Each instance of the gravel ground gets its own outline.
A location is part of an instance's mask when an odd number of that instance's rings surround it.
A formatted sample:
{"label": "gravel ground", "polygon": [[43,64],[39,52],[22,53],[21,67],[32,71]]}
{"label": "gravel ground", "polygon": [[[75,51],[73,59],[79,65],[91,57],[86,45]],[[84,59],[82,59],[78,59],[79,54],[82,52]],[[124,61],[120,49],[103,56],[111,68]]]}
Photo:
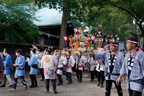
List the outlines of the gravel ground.
{"label": "gravel ground", "polygon": [[[7,86],[3,88],[0,88],[0,96],[105,96],[105,88],[101,88],[97,86],[97,80],[94,80],[94,82],[90,82],[90,78],[89,77],[85,78],[84,76],[83,81],[82,83],[78,83],[76,77],[74,73],[72,77],[73,79],[73,84],[67,85],[65,82],[65,76],[63,76],[63,78],[64,84],[61,86],[57,86],[57,88],[58,94],[53,94],[52,92],[49,94],[45,94],[45,81],[40,81],[40,75],[37,76],[38,86],[37,88],[33,88],[33,89],[28,88],[27,90],[24,90],[22,83],[21,83],[19,78],[18,83],[18,84],[16,92],[9,92],[9,89],[11,88],[8,87],[9,85],[7,81]],[[122,86],[124,94],[123,96],[129,96],[128,93],[127,88],[127,84],[125,83],[123,83]],[[118,96],[117,93],[116,89],[114,88],[114,84],[112,88],[111,96]],[[30,80],[28,76],[28,74],[25,78],[25,80],[27,81],[28,87],[30,84]],[[52,91],[52,86],[50,86],[50,91]],[[144,96],[144,94],[142,95]]]}

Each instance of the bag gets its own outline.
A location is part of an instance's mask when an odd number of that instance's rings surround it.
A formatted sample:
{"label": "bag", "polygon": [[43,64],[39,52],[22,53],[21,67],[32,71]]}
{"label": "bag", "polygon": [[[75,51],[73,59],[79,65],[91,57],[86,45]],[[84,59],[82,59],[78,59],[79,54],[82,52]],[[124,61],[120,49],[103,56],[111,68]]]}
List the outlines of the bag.
{"label": "bag", "polygon": [[45,69],[44,71],[44,75],[45,74],[51,77],[55,75],[55,71],[51,69]]}
{"label": "bag", "polygon": [[32,68],[38,69],[38,65],[36,64],[31,66],[33,67]]}

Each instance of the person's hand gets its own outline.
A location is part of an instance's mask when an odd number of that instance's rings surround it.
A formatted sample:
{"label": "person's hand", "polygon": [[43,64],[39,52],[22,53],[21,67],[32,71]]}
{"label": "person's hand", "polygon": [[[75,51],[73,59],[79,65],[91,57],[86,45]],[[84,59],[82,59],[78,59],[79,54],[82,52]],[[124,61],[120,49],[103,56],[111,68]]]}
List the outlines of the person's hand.
{"label": "person's hand", "polygon": [[29,60],[28,56],[26,61],[28,62]]}
{"label": "person's hand", "polygon": [[119,85],[121,80],[120,76],[116,81],[116,84]]}
{"label": "person's hand", "polygon": [[123,76],[122,79],[123,81],[126,80],[126,76]]}
{"label": "person's hand", "polygon": [[14,67],[19,66],[19,64],[13,64]]}

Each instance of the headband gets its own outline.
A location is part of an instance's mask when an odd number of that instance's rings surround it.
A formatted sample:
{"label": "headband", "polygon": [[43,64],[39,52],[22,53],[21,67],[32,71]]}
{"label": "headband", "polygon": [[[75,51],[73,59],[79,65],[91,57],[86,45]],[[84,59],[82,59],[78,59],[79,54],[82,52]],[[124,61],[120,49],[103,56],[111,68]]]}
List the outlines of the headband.
{"label": "headband", "polygon": [[109,44],[109,46],[116,46],[117,47],[119,45],[115,44]]}
{"label": "headband", "polygon": [[139,45],[139,42],[128,40],[126,41],[132,43]]}

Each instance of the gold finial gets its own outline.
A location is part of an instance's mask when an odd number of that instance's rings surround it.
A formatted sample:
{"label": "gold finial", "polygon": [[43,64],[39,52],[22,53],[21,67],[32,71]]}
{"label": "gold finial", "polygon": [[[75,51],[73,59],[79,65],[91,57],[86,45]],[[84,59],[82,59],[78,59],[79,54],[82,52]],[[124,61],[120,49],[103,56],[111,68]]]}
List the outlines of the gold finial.
{"label": "gold finial", "polygon": [[101,24],[99,24],[97,28],[100,30],[104,29],[103,28]]}

